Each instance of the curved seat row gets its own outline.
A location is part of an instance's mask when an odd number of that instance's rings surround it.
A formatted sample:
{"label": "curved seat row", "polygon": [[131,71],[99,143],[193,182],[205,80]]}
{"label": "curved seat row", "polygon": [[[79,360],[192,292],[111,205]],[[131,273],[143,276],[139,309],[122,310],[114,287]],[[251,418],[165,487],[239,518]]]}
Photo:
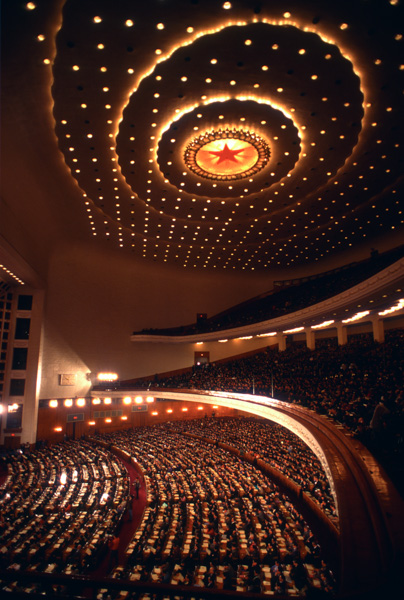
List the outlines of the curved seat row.
{"label": "curved seat row", "polygon": [[108,536],[114,532],[121,516],[120,505],[126,505],[129,495],[129,482],[126,469],[116,457],[104,449],[84,441],[72,441],[27,453],[19,452],[7,457],[8,475],[0,490],[0,525],[1,535],[0,564],[1,568],[41,571],[52,573],[83,573],[95,565],[100,555],[105,549]]}
{"label": "curved seat row", "polygon": [[147,507],[141,524],[126,551],[126,563],[117,568],[114,576],[128,578],[134,581],[149,581],[182,585],[191,585],[275,594],[280,593],[296,595],[313,586],[328,591],[335,589],[335,580],[330,568],[324,561],[319,544],[302,516],[271,480],[251,464],[218,447],[172,432],[166,427],[156,426],[123,431],[99,436],[98,440],[130,455],[144,473],[147,486]]}
{"label": "curved seat row", "polygon": [[270,421],[251,417],[223,418],[206,418],[174,422],[170,425],[171,431],[185,432],[202,436],[218,443],[225,443],[238,450],[241,454],[248,453],[253,455],[257,460],[261,460],[279,471],[295,483],[316,502],[327,516],[332,519],[336,527],[338,523],[335,503],[326,474],[319,460],[310,448],[294,433],[279,425]]}

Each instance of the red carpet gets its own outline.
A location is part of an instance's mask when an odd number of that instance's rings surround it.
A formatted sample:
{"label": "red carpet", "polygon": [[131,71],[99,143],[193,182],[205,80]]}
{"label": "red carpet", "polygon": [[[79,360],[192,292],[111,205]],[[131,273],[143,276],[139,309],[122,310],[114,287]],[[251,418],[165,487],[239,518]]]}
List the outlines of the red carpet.
{"label": "red carpet", "polygon": [[[126,511],[121,522],[119,533],[120,542],[118,551],[119,559],[119,565],[125,565],[125,551],[141,521],[146,504],[146,493],[145,484],[140,469],[139,470],[129,463],[120,459],[127,469],[129,474],[131,485],[131,491],[134,498],[132,502],[133,516],[133,520],[130,521],[129,513]],[[105,577],[108,573],[110,554],[108,549],[105,556],[96,569],[88,573],[91,577]],[[136,494],[133,483],[138,476],[140,483],[139,496],[136,500]]]}

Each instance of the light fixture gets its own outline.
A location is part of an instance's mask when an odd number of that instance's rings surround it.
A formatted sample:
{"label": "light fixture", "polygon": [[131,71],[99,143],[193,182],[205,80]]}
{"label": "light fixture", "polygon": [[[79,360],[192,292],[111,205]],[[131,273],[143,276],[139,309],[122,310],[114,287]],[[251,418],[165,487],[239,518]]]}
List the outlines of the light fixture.
{"label": "light fixture", "polygon": [[399,299],[397,304],[385,310],[378,313],[378,315],[382,316],[395,312],[404,308],[404,299]]}
{"label": "light fixture", "polygon": [[270,148],[266,141],[260,136],[247,130],[237,129],[220,129],[208,131],[193,139],[186,147],[184,154],[184,161],[187,167],[197,175],[201,177],[217,181],[232,181],[252,176],[266,166],[270,156]]}
{"label": "light fixture", "polygon": [[97,379],[100,381],[115,381],[118,379],[118,375],[117,373],[107,372],[102,372],[97,374]]}
{"label": "light fixture", "polygon": [[370,313],[370,311],[363,311],[357,313],[351,317],[342,321],[342,323],[347,323],[356,321],[361,319],[365,316],[369,315]]}
{"label": "light fixture", "polygon": [[311,329],[318,329],[325,328],[331,325],[336,321],[333,320],[327,320],[329,321],[325,321],[317,325],[311,326]]}

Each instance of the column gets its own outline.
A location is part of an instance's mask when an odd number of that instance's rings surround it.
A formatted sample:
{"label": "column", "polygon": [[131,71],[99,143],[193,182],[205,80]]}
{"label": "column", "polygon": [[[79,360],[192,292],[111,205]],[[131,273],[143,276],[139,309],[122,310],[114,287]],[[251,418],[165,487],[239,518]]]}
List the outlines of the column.
{"label": "column", "polygon": [[305,328],[306,342],[307,347],[311,350],[315,350],[315,330],[314,330],[309,327]]}
{"label": "column", "polygon": [[347,327],[340,323],[338,324],[337,325],[337,329],[338,345],[346,345],[347,343]]}
{"label": "column", "polygon": [[278,333],[277,336],[278,346],[278,350],[281,351],[285,351],[286,349],[286,336],[282,333]]}
{"label": "column", "polygon": [[374,341],[379,342],[377,343],[382,343],[385,341],[384,330],[384,321],[377,316],[373,316],[371,319],[373,331],[373,335]]}

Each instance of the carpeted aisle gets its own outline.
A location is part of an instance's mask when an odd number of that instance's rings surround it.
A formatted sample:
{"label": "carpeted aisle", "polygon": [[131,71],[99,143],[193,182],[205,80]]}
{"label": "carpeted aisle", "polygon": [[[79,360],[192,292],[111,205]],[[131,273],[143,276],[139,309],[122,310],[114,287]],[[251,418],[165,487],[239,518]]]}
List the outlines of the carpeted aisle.
{"label": "carpeted aisle", "polygon": [[[125,513],[121,522],[118,535],[119,535],[120,541],[118,552],[119,560],[118,564],[123,566],[125,563],[125,551],[140,523],[146,506],[146,494],[145,483],[141,471],[137,469],[131,464],[124,460],[120,459],[127,469],[130,478],[131,486],[131,492],[134,497],[132,501],[133,519],[131,522],[128,510]],[[107,550],[106,554],[101,562],[96,569],[88,573],[90,576],[103,578],[108,575],[109,568],[110,550]],[[137,477],[140,483],[139,497],[137,500],[134,484]]]}

